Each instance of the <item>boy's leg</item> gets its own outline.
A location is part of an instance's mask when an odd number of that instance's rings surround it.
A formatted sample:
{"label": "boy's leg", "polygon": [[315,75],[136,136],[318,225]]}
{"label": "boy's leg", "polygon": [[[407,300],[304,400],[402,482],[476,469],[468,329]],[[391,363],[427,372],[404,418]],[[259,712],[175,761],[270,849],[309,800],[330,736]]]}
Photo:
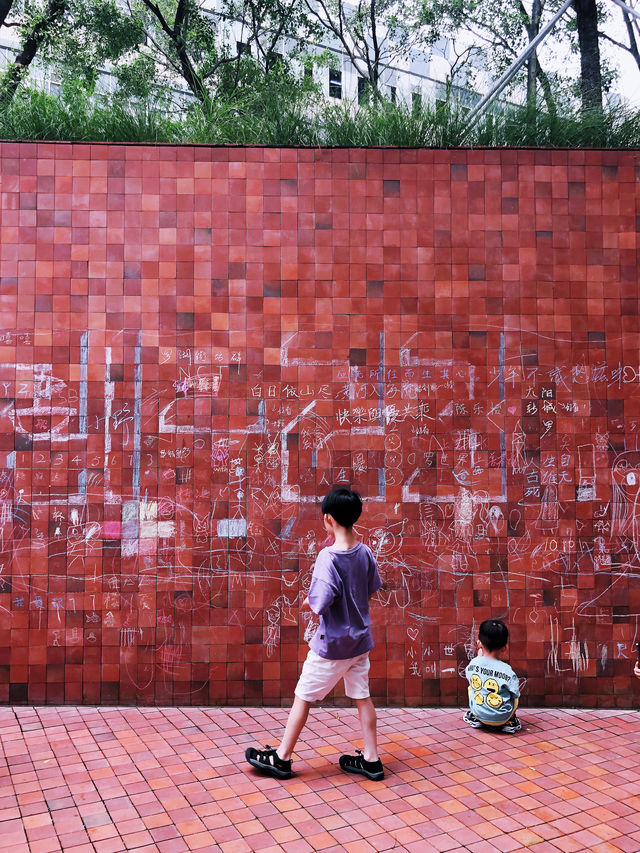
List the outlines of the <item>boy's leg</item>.
{"label": "boy's leg", "polygon": [[288,718],[284,734],[281,743],[277,750],[278,757],[285,761],[290,760],[300,734],[306,723],[310,709],[311,703],[302,699],[296,695],[291,709]]}
{"label": "boy's leg", "polygon": [[469,725],[474,728],[484,728],[484,724],[470,709],[465,712],[463,716],[463,720]]}
{"label": "boy's leg", "polygon": [[468,687],[469,709],[463,714],[463,720],[469,725],[474,728],[483,728],[483,722],[472,712],[473,704],[472,699],[474,692],[474,690],[470,684]]}
{"label": "boy's leg", "polygon": [[373,762],[378,760],[377,745],[377,720],[375,708],[370,697],[363,699],[355,699],[357,707],[364,743],[364,757],[366,761]]}
{"label": "boy's leg", "polygon": [[251,765],[280,779],[290,778],[292,774],[291,767],[291,756],[301,732],[307,720],[312,702],[324,698],[342,676],[343,661],[324,660],[311,651],[308,655],[295,691],[295,696],[280,746],[276,750],[268,746],[261,750],[250,746],[245,753],[246,759]]}
{"label": "boy's leg", "polygon": [[519,698],[514,698],[514,710],[511,716],[501,727],[501,731],[509,734],[513,734],[518,732],[522,729],[522,725],[519,720],[516,713],[518,708]]}
{"label": "boy's leg", "polygon": [[344,676],[346,695],[356,701],[364,744],[364,751],[357,750],[355,755],[342,755],[339,760],[340,768],[346,772],[364,775],[369,780],[379,781],[384,778],[384,769],[377,752],[377,721],[375,708],[369,694],[368,674],[369,670],[369,657],[368,653],[355,659]]}
{"label": "boy's leg", "polygon": [[311,703],[295,696],[293,705],[289,714],[283,738],[277,750],[267,745],[263,750],[249,746],[245,752],[246,759],[252,766],[280,779],[286,779],[291,777],[291,755],[300,734],[307,720]]}

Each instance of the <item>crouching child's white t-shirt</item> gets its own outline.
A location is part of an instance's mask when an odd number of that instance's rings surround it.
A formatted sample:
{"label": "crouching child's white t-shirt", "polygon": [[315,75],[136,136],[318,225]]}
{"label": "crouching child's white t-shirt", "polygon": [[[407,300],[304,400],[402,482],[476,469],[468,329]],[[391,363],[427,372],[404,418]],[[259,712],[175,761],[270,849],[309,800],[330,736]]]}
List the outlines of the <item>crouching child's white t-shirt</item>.
{"label": "crouching child's white t-shirt", "polygon": [[469,682],[469,706],[472,713],[480,720],[489,724],[500,724],[508,721],[513,714],[517,705],[516,700],[520,697],[519,681],[517,676],[509,664],[497,659],[483,656],[476,656],[466,667],[465,674]]}

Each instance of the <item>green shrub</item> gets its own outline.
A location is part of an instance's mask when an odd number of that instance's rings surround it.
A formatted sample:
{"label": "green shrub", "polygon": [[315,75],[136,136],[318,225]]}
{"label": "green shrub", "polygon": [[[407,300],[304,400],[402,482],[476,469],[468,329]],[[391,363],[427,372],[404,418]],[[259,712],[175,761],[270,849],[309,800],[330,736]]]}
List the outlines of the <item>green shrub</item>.
{"label": "green shrub", "polygon": [[0,114],[0,139],[64,141],[164,142],[183,142],[180,122],[166,116],[158,104],[152,102],[137,104],[119,102],[116,98],[91,100],[79,87],[68,87],[59,98],[33,89],[24,89],[17,94],[9,108]]}
{"label": "green shrub", "polygon": [[634,148],[640,145],[640,114],[620,107],[586,115],[566,109],[555,117],[539,111],[532,117],[525,109],[512,107],[483,117],[465,132],[467,117],[455,103],[415,110],[403,104],[394,105],[384,100],[360,106],[344,103],[334,106],[327,105],[314,88],[296,87],[275,77],[267,85],[243,88],[240,94],[207,106],[192,101],[181,108],[167,100],[153,99],[123,101],[117,95],[89,97],[78,85],[67,85],[59,97],[31,89],[20,90],[10,107],[0,115],[0,139],[12,140],[87,141],[231,144],[260,144],[278,146],[383,146],[451,148],[463,146],[512,147],[593,147]]}

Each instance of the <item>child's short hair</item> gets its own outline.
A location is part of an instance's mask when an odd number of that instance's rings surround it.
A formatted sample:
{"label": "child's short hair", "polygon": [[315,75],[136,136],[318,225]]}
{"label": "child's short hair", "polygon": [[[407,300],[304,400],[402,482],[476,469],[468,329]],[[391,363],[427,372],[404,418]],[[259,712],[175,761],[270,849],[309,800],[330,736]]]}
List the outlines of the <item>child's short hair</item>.
{"label": "child's short hair", "polygon": [[482,622],[480,626],[478,635],[480,643],[488,650],[492,652],[503,648],[507,645],[509,634],[507,627],[501,620],[495,619],[489,619]]}
{"label": "child's short hair", "polygon": [[343,527],[347,528],[351,528],[359,518],[362,512],[362,500],[358,492],[347,488],[333,488],[324,498],[321,504],[321,508],[323,515],[327,514],[332,516],[337,523]]}

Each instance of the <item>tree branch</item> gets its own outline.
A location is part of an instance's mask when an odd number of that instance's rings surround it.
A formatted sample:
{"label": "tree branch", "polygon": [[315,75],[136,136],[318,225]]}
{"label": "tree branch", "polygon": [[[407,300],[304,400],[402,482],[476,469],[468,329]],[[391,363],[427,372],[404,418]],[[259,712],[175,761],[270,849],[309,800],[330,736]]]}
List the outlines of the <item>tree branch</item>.
{"label": "tree branch", "polygon": [[176,53],[181,73],[190,90],[197,99],[203,103],[209,103],[209,94],[189,55],[186,42],[189,22],[189,15],[188,0],[179,0],[173,26],[171,27],[157,4],[151,0],[143,0],[144,5],[152,12],[164,32],[170,40]]}
{"label": "tree branch", "polygon": [[[486,36],[481,32],[474,31],[467,23],[467,29],[477,38],[489,46],[494,46],[498,44],[509,54],[514,56],[518,53],[511,44],[498,33],[490,31],[491,37]],[[469,23],[473,24],[477,27],[484,28],[483,23],[475,19],[469,19]]]}
{"label": "tree branch", "polygon": [[14,0],[0,0],[0,27],[5,26],[16,26],[14,25],[10,25],[5,23],[7,17],[13,5]]}
{"label": "tree branch", "polygon": [[374,66],[372,70],[374,75],[373,85],[376,97],[378,93],[378,84],[380,73],[380,48],[378,44],[376,10],[376,0],[370,0],[370,8],[371,30],[373,44],[374,58]]}
{"label": "tree branch", "polygon": [[152,33],[145,28],[145,36],[157,51],[160,56],[164,58],[164,63],[160,62],[167,70],[172,70],[175,74],[180,75],[181,71],[179,66],[170,55],[157,40]]}
{"label": "tree branch", "polygon": [[342,0],[338,0],[338,17],[337,22],[332,18],[324,0],[317,0],[317,4],[320,10],[324,13],[324,17],[314,6],[310,0],[305,0],[305,4],[311,15],[317,19],[319,23],[332,33],[339,41],[355,69],[357,73],[368,78],[368,74],[363,71],[361,64],[361,58],[355,54],[347,37],[350,33],[348,29],[346,34],[345,31],[346,21],[343,20]]}
{"label": "tree branch", "polygon": [[522,2],[522,0],[518,0],[518,9],[524,25],[527,30],[528,30],[532,23],[530,18]]}
{"label": "tree branch", "polygon": [[165,34],[173,40],[174,38],[174,30],[169,26],[160,9],[152,0],[142,0],[145,6],[154,14]]}
{"label": "tree branch", "polygon": [[613,38],[603,31],[599,30],[598,32],[598,36],[603,39],[611,43],[617,47],[628,52],[632,52],[631,51],[630,47],[621,42],[620,42]]}
{"label": "tree branch", "polygon": [[640,71],[640,54],[633,25],[629,14],[623,11],[623,16],[627,30],[630,44],[629,51],[634,58]]}

